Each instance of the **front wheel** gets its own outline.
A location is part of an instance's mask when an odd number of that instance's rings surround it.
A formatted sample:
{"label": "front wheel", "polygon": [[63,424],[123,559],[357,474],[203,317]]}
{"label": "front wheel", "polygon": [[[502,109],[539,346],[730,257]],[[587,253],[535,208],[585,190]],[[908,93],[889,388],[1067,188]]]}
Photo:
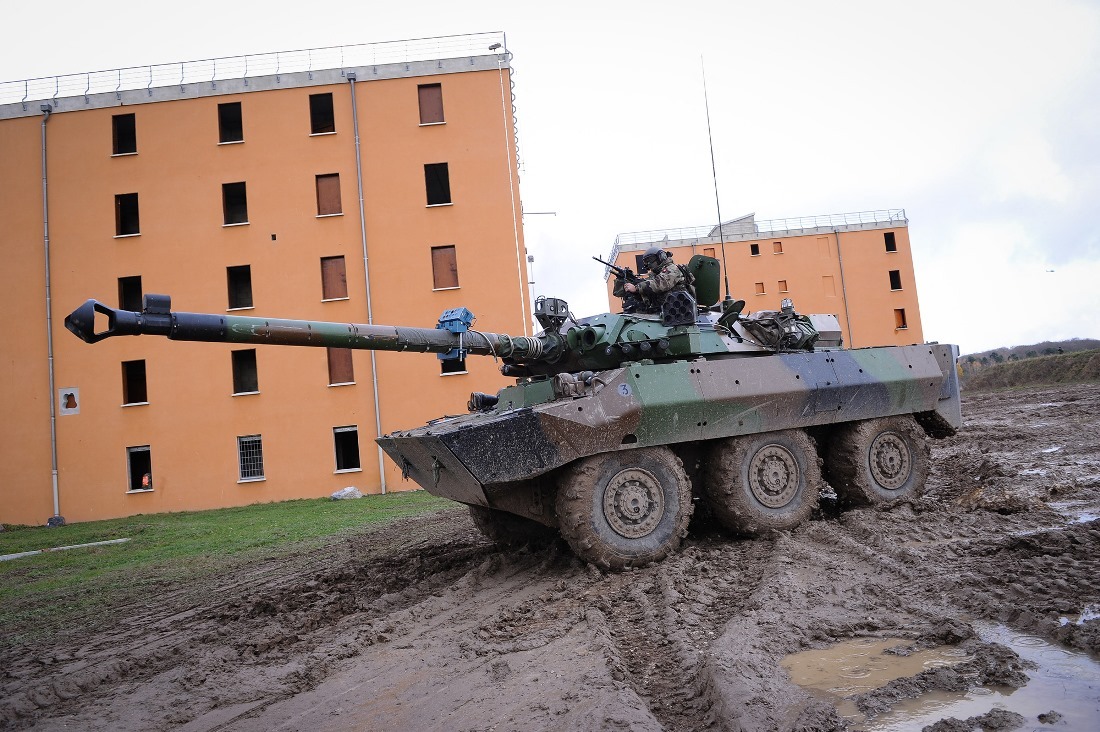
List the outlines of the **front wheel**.
{"label": "front wheel", "polygon": [[826,462],[830,482],[845,502],[852,506],[874,505],[917,496],[923,492],[930,466],[930,451],[926,435],[912,416],[906,415],[853,422],[840,428],[831,441]]}
{"label": "front wheel", "polygon": [[710,507],[720,522],[727,529],[742,536],[757,536],[769,530],[789,530],[807,520],[818,502],[821,482],[820,466],[813,440],[802,430],[786,430],[725,439],[715,444],[708,462],[706,491]]}
{"label": "front wheel", "polygon": [[619,569],[644,566],[663,559],[677,549],[687,531],[693,508],[690,483],[680,459],[667,447],[651,447],[620,452],[599,454],[580,460],[562,474],[556,501],[556,509],[562,535],[578,557],[604,569]]}

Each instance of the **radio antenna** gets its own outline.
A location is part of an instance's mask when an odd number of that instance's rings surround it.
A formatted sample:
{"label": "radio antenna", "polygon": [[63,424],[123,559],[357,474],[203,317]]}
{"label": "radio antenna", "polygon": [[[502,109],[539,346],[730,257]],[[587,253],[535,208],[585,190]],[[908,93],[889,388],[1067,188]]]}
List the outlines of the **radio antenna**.
{"label": "radio antenna", "polygon": [[706,85],[705,70],[705,65],[702,54],[700,58],[701,63],[708,134],[708,139],[712,168],[712,175],[715,194],[719,233],[722,258],[722,267],[725,289],[725,300],[732,300],[730,290],[726,260],[725,242],[718,189],[714,151],[709,110],[709,102]]}

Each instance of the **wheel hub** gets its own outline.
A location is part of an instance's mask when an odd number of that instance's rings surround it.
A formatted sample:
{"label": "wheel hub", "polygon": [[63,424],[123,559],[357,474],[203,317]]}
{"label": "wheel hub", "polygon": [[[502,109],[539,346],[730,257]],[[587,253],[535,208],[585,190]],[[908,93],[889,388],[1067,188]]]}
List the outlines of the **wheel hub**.
{"label": "wheel hub", "polygon": [[795,498],[801,481],[797,462],[793,454],[781,445],[771,444],[763,447],[755,453],[749,465],[749,486],[753,495],[760,503],[769,508],[781,508],[789,503]]}
{"label": "wheel hub", "polygon": [[645,536],[654,530],[660,522],[664,514],[664,495],[659,481],[648,471],[638,468],[628,468],[617,473],[609,482],[604,494],[603,507],[605,517],[610,527],[617,533],[626,538],[635,539]]}
{"label": "wheel hub", "polygon": [[892,432],[883,432],[877,436],[871,444],[870,453],[870,467],[873,478],[882,487],[889,490],[896,490],[902,487],[909,479],[913,467],[909,450],[903,439],[898,435]]}

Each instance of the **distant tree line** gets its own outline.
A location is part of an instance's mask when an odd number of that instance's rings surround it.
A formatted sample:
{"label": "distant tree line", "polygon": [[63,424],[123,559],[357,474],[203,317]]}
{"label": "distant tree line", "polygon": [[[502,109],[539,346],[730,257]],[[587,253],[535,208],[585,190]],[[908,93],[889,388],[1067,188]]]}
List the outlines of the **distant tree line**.
{"label": "distant tree line", "polygon": [[1080,338],[1075,338],[1058,342],[1046,341],[1037,344],[1009,347],[960,356],[959,365],[960,375],[964,378],[977,373],[986,367],[1007,362],[1017,362],[1022,360],[1082,351],[1095,350],[1100,348],[1100,340]]}

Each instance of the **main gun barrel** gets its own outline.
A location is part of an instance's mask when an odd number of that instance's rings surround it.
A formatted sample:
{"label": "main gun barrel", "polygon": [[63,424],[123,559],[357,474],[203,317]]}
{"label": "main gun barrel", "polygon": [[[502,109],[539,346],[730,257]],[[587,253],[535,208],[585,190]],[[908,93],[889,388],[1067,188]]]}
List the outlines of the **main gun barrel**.
{"label": "main gun barrel", "polygon": [[[492,355],[517,361],[538,359],[546,349],[541,337],[513,336],[467,330],[455,332],[444,327],[423,328],[207,314],[171,311],[171,301],[167,295],[145,295],[142,312],[115,309],[95,300],[88,300],[65,318],[65,327],[86,342],[94,343],[109,337],[128,335],[161,335],[173,340],[364,349],[369,350],[427,352],[462,358],[467,354]],[[97,332],[97,313],[101,324]]]}

